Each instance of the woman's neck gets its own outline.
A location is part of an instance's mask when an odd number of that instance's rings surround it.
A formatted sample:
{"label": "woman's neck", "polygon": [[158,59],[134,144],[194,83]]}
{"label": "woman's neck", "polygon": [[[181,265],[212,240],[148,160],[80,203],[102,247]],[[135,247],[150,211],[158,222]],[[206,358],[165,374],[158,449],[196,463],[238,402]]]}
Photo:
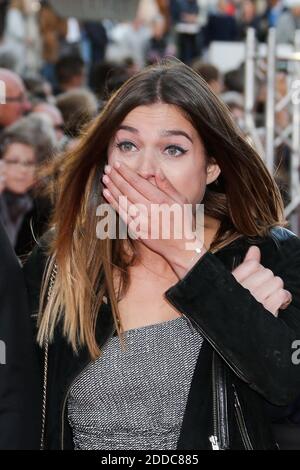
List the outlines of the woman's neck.
{"label": "woman's neck", "polygon": [[[164,257],[160,255],[153,251],[141,242],[137,242],[138,244],[138,252],[139,254],[137,262],[134,267],[134,269],[145,269],[150,272],[160,277],[164,277],[166,278],[171,277],[175,274],[169,264]],[[220,225],[220,222],[215,219],[209,217],[205,217],[204,232],[204,245],[208,251]]]}

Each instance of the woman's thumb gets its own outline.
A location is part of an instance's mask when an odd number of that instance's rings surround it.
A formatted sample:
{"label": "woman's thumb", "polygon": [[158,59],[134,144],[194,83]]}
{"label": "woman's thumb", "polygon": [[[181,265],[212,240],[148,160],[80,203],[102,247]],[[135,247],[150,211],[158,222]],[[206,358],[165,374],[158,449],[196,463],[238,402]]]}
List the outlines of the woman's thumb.
{"label": "woman's thumb", "polygon": [[248,251],[245,257],[244,261],[251,261],[249,260],[257,261],[259,264],[261,260],[261,254],[260,249],[256,246],[251,246]]}

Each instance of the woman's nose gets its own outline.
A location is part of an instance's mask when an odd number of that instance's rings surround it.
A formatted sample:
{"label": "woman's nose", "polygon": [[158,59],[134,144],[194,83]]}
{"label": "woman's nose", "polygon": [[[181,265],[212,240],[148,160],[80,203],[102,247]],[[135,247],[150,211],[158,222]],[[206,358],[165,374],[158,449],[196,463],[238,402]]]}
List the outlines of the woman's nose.
{"label": "woman's nose", "polygon": [[146,179],[148,179],[152,177],[155,177],[155,171],[154,171],[150,169],[138,169],[137,172],[140,176]]}
{"label": "woman's nose", "polygon": [[154,168],[142,168],[137,171],[138,175],[145,179],[149,182],[154,185],[156,185],[155,174],[156,172]]}
{"label": "woman's nose", "polygon": [[146,179],[154,178],[157,170],[157,166],[153,157],[153,155],[149,158],[145,158],[145,154],[144,156],[138,164],[136,170],[139,175]]}

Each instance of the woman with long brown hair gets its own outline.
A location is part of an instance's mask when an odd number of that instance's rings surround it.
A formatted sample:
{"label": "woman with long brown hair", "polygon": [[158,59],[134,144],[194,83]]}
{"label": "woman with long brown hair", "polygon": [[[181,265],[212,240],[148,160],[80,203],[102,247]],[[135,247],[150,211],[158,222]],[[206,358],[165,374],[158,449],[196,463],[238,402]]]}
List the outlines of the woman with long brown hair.
{"label": "woman with long brown hair", "polygon": [[[237,129],[224,105],[197,74],[181,63],[166,62],[146,69],[126,82],[111,98],[102,112],[61,164],[57,200],[51,228],[24,266],[33,316],[37,316],[37,339],[43,360],[43,380],[42,447],[52,449],[276,449],[266,410],[268,402],[278,406],[290,403],[300,390],[300,366],[296,364],[294,347],[300,335],[300,240],[286,229],[280,193],[261,159]],[[161,219],[170,223],[168,235],[164,236]],[[204,207],[204,221],[198,218],[201,203]],[[162,209],[163,217],[156,217],[153,208]],[[167,210],[172,207],[180,211],[179,217]]]}

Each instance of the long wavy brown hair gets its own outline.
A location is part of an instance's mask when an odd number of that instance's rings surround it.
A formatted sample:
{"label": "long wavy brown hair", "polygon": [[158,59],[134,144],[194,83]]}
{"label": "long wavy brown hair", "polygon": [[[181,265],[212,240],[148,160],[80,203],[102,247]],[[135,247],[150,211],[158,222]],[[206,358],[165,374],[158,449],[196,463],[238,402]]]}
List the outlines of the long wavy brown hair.
{"label": "long wavy brown hair", "polygon": [[[62,322],[63,332],[75,351],[86,345],[92,358],[98,357],[101,353],[95,338],[95,326],[104,295],[109,296],[116,328],[120,339],[122,331],[118,308],[118,296],[125,294],[129,284],[128,267],[135,262],[137,254],[132,245],[133,254],[129,259],[122,238],[101,240],[96,237],[97,207],[103,202],[101,177],[107,160],[108,146],[118,127],[130,111],[139,106],[163,103],[177,106],[197,130],[205,148],[207,159],[214,158],[222,171],[217,182],[207,186],[204,200],[205,214],[219,221],[221,225],[209,250],[214,253],[240,236],[263,237],[276,225],[284,225],[283,206],[281,196],[276,184],[259,156],[235,125],[227,108],[194,71],[180,62],[167,61],[145,69],[126,82],[111,98],[101,113],[81,137],[78,146],[60,160],[59,188],[52,223],[54,236],[49,246],[49,262],[44,277],[41,301],[38,341],[42,345],[46,338],[51,341],[57,323]],[[47,287],[54,262],[58,270],[50,300],[46,303]],[[117,291],[114,280],[114,272],[119,273],[119,285]]]}

